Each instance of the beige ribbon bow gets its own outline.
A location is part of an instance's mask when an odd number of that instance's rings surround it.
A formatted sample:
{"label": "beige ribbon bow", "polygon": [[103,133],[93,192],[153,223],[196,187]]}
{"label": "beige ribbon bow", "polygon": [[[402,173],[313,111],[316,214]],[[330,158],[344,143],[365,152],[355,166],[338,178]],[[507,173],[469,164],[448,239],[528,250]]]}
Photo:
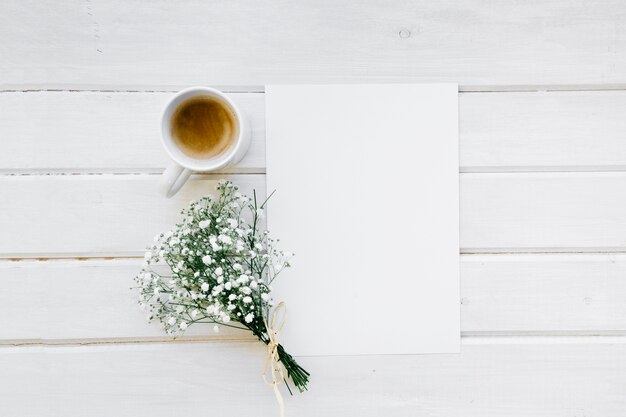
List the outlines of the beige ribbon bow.
{"label": "beige ribbon bow", "polygon": [[[278,350],[279,343],[278,336],[285,322],[286,310],[286,306],[284,302],[280,302],[273,310],[271,314],[269,323],[264,318],[264,322],[267,332],[269,341],[267,345],[268,351],[263,371],[263,378],[266,384],[272,386],[280,409],[280,416],[284,417],[284,402],[278,386],[286,380],[285,374],[279,357]],[[267,375],[268,367],[270,371],[271,381],[267,380]],[[282,313],[279,318],[277,327],[277,317],[279,317],[279,313]]]}

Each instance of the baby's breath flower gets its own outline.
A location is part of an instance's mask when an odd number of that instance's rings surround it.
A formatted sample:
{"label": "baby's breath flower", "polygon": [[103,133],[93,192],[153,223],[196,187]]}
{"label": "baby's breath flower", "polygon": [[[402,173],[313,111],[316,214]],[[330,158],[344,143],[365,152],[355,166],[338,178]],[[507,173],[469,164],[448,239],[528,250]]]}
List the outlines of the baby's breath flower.
{"label": "baby's breath flower", "polygon": [[[269,343],[264,320],[268,319],[273,302],[269,285],[279,272],[288,266],[292,254],[276,249],[277,240],[271,239],[267,230],[259,230],[258,226],[264,214],[264,203],[259,205],[256,199],[242,195],[230,181],[219,180],[215,197],[207,196],[192,202],[182,212],[182,220],[170,230],[156,235],[153,244],[146,248],[142,268],[135,278],[138,286],[140,307],[145,310],[147,320],[158,320],[167,334],[175,336],[182,334],[192,324],[214,322],[214,331],[218,332],[221,324],[250,330],[265,343]],[[306,387],[307,375],[285,351],[280,349],[281,363],[289,369],[298,371],[289,373],[299,388]]]}
{"label": "baby's breath flower", "polygon": [[[220,285],[216,285],[218,286],[215,286],[212,292],[213,297],[214,296],[218,295],[224,290],[224,286]],[[228,282],[227,284],[229,284]],[[228,287],[227,289],[229,289]]]}
{"label": "baby's breath flower", "polygon": [[224,244],[226,244],[228,245],[232,244],[232,238],[229,236],[222,234],[218,236],[218,240]]}

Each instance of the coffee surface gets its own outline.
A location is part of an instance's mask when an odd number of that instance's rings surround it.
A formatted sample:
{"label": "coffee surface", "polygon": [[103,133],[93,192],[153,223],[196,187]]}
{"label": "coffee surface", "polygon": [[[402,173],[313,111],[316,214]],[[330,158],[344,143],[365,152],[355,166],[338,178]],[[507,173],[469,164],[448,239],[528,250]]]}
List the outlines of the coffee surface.
{"label": "coffee surface", "polygon": [[237,123],[232,110],[224,101],[211,97],[195,97],[182,103],[176,108],[172,117],[171,130],[172,137],[178,146],[187,156],[204,159],[215,157],[227,150],[237,135]]}

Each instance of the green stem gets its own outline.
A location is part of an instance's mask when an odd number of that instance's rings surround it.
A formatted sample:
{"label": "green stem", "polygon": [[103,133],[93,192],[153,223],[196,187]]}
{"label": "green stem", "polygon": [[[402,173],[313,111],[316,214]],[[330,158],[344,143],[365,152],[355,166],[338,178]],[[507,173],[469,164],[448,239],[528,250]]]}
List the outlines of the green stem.
{"label": "green stem", "polygon": [[[287,372],[287,376],[291,379],[300,392],[304,392],[306,390],[310,375],[308,371],[301,367],[297,362],[284,348],[281,344],[278,344],[277,350],[278,352],[279,360],[282,364]],[[267,345],[269,341],[259,326],[249,326],[253,324],[252,322],[248,327],[261,341]],[[286,380],[285,382],[290,393],[292,393]]]}

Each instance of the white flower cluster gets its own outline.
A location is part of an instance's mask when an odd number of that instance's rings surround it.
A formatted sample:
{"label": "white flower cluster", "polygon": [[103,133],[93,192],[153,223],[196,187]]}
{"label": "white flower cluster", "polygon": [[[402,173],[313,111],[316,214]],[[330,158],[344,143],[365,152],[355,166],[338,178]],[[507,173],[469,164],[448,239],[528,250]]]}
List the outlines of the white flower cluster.
{"label": "white flower cluster", "polygon": [[259,230],[265,204],[257,205],[256,197],[250,198],[239,193],[237,187],[228,181],[220,181],[217,186],[217,198],[208,196],[192,203],[182,211],[183,220],[170,231],[156,235],[154,243],[145,254],[144,266],[135,278],[140,290],[139,303],[147,312],[149,321],[159,320],[167,333],[177,336],[194,323],[213,323],[236,327],[235,321],[259,336],[265,331],[263,321],[273,303],[270,284],[279,272],[289,265],[291,253],[275,250],[275,241],[270,238],[268,232]]}

